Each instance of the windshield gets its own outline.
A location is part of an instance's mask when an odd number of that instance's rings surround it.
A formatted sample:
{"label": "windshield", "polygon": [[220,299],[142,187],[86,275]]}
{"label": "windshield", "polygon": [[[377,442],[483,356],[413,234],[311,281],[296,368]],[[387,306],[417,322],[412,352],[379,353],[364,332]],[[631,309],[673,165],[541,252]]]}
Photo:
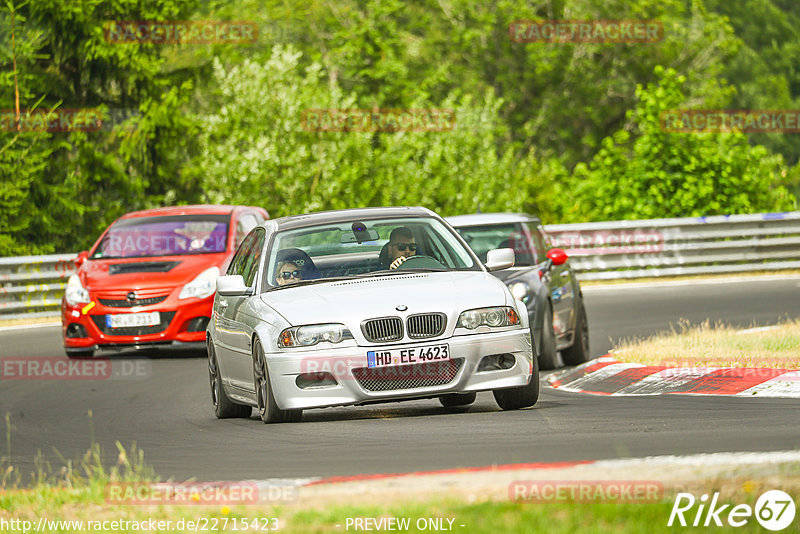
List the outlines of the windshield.
{"label": "windshield", "polygon": [[216,215],[204,214],[149,217],[141,217],[119,220],[111,226],[89,258],[94,259],[148,257],[217,253],[226,252],[227,246],[228,224],[231,216],[224,214]]}
{"label": "windshield", "polygon": [[456,228],[457,232],[461,235],[478,257],[485,262],[488,251],[500,248],[513,248],[515,253],[515,266],[531,266],[536,264],[536,256],[531,244],[531,240],[526,228],[520,224],[508,223],[510,224],[497,224],[481,226],[473,226]]}
{"label": "windshield", "polygon": [[267,288],[282,287],[291,283],[347,277],[389,275],[412,271],[429,271],[480,270],[480,266],[475,262],[469,252],[448,228],[438,220],[431,218],[397,218],[349,222],[280,232],[274,237],[267,266]]}

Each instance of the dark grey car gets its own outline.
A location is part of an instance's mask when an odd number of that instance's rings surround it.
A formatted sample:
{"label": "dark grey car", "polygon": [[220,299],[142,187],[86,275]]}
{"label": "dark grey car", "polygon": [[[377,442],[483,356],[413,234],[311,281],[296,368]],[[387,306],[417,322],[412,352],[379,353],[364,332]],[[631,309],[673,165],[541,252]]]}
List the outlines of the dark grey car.
{"label": "dark grey car", "polygon": [[561,352],[564,363],[568,365],[576,365],[587,360],[589,355],[588,323],[580,285],[563,250],[552,247],[539,219],[528,214],[494,213],[453,216],[446,219],[462,236],[479,258],[484,259],[489,250],[501,248],[512,248],[515,253],[515,267],[492,273],[506,283],[514,296],[526,304],[535,347],[541,369],[551,369],[557,366],[557,352]]}

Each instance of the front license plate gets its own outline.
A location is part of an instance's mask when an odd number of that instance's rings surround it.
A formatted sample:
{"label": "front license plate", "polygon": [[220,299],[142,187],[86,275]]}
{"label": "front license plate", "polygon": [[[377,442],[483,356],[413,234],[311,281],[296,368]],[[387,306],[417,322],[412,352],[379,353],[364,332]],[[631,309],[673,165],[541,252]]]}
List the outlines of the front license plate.
{"label": "front license plate", "polygon": [[368,368],[373,368],[386,367],[400,365],[415,364],[438,361],[449,360],[450,358],[449,345],[445,344],[398,349],[369,351],[367,353],[367,362]]}
{"label": "front license plate", "polygon": [[142,313],[116,314],[106,315],[106,326],[110,328],[140,327],[143,326],[152,326],[160,324],[160,316],[159,312],[144,312]]}

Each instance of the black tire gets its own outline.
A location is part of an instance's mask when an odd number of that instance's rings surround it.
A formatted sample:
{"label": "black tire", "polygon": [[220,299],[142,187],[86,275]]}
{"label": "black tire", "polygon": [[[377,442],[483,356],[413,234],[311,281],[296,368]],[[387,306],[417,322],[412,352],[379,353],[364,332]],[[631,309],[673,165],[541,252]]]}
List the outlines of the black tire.
{"label": "black tire", "polygon": [[540,369],[547,370],[555,369],[557,366],[557,353],[555,337],[553,329],[553,312],[551,303],[547,300],[544,309],[544,316],[542,322],[542,331],[541,350],[538,359]]}
{"label": "black tire", "polygon": [[514,410],[529,407],[535,405],[538,400],[539,394],[539,367],[536,357],[533,360],[533,371],[528,385],[512,388],[494,390],[493,394],[497,403],[502,410]]}
{"label": "black tire", "polygon": [[254,380],[258,409],[261,420],[266,424],[286,422],[298,422],[301,418],[303,409],[283,410],[278,407],[274,397],[269,379],[269,374],[263,349],[260,343],[257,339],[253,345],[253,358]]}
{"label": "black tire", "polygon": [[466,393],[458,393],[443,395],[439,397],[439,402],[445,407],[458,407],[471,405],[476,399],[476,392],[470,392]]}
{"label": "black tire", "polygon": [[221,419],[228,418],[243,418],[250,417],[253,409],[249,406],[242,405],[232,402],[227,396],[223,387],[219,368],[213,343],[209,340],[207,344],[207,348],[209,367],[209,376],[211,391],[212,403],[216,417]]}
{"label": "black tire", "polygon": [[93,358],[94,354],[94,349],[90,349],[86,350],[65,350],[66,356],[70,359],[89,359]]}
{"label": "black tire", "polygon": [[583,302],[581,301],[579,312],[576,320],[575,333],[575,340],[572,346],[562,351],[562,357],[566,365],[578,365],[587,361],[589,354],[589,344],[588,323],[585,308]]}

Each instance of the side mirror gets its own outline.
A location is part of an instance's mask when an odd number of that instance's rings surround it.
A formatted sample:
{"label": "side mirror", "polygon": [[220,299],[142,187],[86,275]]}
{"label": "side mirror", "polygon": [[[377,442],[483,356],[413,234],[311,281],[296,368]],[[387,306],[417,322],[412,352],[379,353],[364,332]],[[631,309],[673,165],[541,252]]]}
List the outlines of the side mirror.
{"label": "side mirror", "polygon": [[495,249],[488,251],[487,256],[486,267],[489,272],[505,269],[514,266],[515,262],[515,257],[514,250],[510,248],[504,248],[502,249]]}
{"label": "side mirror", "polygon": [[250,293],[250,289],[245,285],[243,277],[240,275],[226,275],[224,276],[220,276],[216,281],[217,293],[222,296],[242,296]]}
{"label": "side mirror", "polygon": [[560,248],[553,248],[548,251],[546,255],[549,260],[551,260],[554,265],[558,266],[563,264],[567,261],[568,257],[564,250]]}
{"label": "side mirror", "polygon": [[73,263],[77,269],[78,268],[88,259],[88,252],[89,251],[85,250],[78,253],[77,257],[73,260]]}

